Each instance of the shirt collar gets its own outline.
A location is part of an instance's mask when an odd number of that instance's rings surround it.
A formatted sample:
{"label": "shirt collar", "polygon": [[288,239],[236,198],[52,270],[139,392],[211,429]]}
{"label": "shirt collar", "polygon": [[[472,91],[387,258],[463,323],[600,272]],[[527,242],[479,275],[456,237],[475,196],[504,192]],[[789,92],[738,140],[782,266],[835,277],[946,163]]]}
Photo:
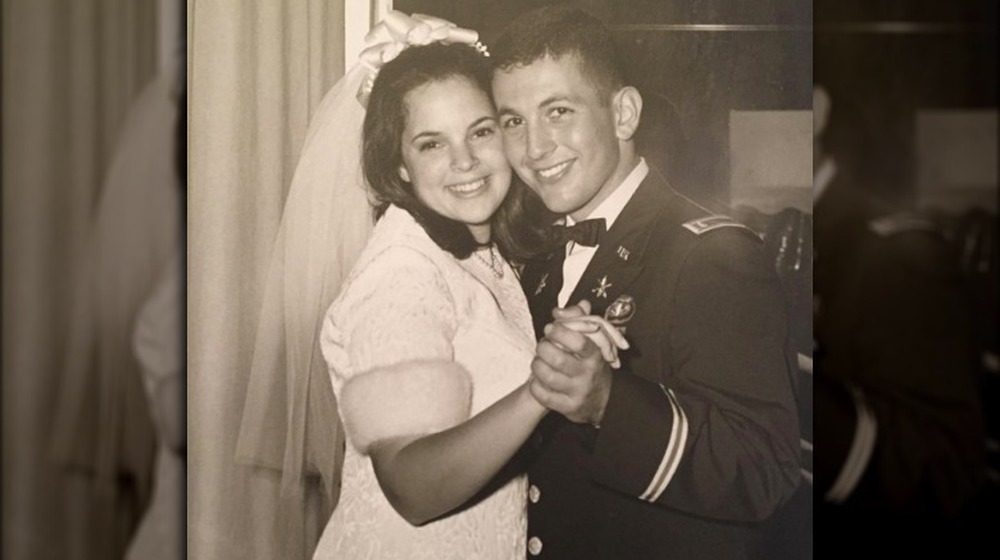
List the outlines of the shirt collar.
{"label": "shirt collar", "polygon": [[[643,157],[617,188],[588,215],[586,219],[595,219],[604,218],[607,230],[610,230],[613,224],[649,172],[649,168]],[[565,215],[566,225],[571,225],[575,223],[571,216]]]}

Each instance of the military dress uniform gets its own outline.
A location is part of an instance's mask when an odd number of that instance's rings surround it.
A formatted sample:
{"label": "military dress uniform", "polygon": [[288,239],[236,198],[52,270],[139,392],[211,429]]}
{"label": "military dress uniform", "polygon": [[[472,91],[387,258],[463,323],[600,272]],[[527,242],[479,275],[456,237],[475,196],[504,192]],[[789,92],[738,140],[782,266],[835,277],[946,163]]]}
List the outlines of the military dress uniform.
{"label": "military dress uniform", "polygon": [[[799,430],[790,377],[795,362],[786,343],[786,319],[778,280],[755,233],[728,218],[715,216],[671,190],[657,170],[651,169],[605,235],[567,302],[573,304],[584,298],[593,303],[592,313],[604,316],[623,330],[631,348],[621,353],[621,368],[613,370],[609,400],[600,427],[574,423],[557,413],[548,414],[525,446],[529,456],[528,558],[603,559],[690,559],[750,557],[761,522],[794,492],[799,482]],[[538,335],[550,320],[562,285],[563,248],[525,268],[521,276]]]}
{"label": "military dress uniform", "polygon": [[[814,396],[815,416],[815,488],[820,504],[816,513],[816,549],[846,554],[860,552],[859,542],[870,541],[869,548],[900,553],[907,547],[930,554],[929,544],[948,542],[948,518],[961,510],[975,493],[982,470],[983,423],[970,342],[970,323],[951,249],[931,221],[912,214],[891,214],[864,194],[835,179],[815,206],[814,328],[816,337]],[[955,552],[958,542],[951,541],[944,550]]]}

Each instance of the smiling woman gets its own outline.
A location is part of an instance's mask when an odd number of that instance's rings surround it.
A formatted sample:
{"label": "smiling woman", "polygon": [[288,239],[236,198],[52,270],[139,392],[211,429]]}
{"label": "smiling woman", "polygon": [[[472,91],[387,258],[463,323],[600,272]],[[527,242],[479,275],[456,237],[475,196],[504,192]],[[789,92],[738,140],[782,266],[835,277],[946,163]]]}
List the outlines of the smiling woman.
{"label": "smiling woman", "polygon": [[[324,321],[320,342],[330,372],[349,444],[345,454],[341,499],[318,545],[314,558],[520,558],[525,554],[525,477],[499,473],[546,412],[527,390],[534,341],[532,325],[516,275],[494,249],[491,223],[511,187],[512,171],[504,156],[494,108],[488,93],[488,72],[482,55],[466,44],[410,46],[380,69],[371,91],[363,128],[363,171],[374,198],[377,221],[372,236]],[[502,236],[494,241],[505,254],[511,245]],[[479,253],[481,246],[490,249],[489,261]]]}
{"label": "smiling woman", "polygon": [[380,71],[377,83],[380,87],[372,90],[364,125],[363,154],[365,177],[376,201],[374,214],[379,218],[391,204],[409,212],[437,244],[457,257],[466,258],[481,245],[494,241],[502,254],[509,258],[527,253],[520,245],[531,242],[522,233],[503,226],[492,232],[491,223],[513,221],[525,195],[522,183],[511,183],[512,171],[504,157],[502,140],[498,132],[496,114],[489,91],[490,72],[483,58],[473,49],[437,44],[402,51],[396,64],[388,64]]}
{"label": "smiling woman", "polygon": [[413,185],[414,195],[432,210],[445,217],[466,224],[478,244],[487,244],[491,239],[490,220],[508,192],[511,178],[511,169],[505,158],[492,103],[481,87],[465,78],[450,78],[443,81],[433,82],[411,91],[406,97],[408,119],[403,135],[402,148],[403,164],[399,169],[401,179]]}

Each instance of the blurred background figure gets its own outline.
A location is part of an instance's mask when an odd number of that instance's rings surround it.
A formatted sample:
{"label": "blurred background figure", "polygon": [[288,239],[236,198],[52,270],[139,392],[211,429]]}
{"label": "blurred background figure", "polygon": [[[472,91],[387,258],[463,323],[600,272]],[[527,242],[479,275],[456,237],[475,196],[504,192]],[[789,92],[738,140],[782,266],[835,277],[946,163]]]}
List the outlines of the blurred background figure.
{"label": "blurred background figure", "polygon": [[995,274],[996,202],[996,3],[969,0],[945,4],[928,2],[819,2],[815,3],[814,178],[815,492],[815,549],[821,557],[837,558],[856,553],[946,553],[952,557],[971,557],[978,543],[993,547],[986,557],[997,555],[986,528],[995,527],[998,507],[987,464],[988,440],[986,420],[999,403],[985,391],[996,374],[989,372],[989,355],[996,355],[996,288],[985,288],[986,279]]}
{"label": "blurred background figure", "polygon": [[153,290],[136,317],[132,348],[140,365],[143,385],[155,431],[157,443],[151,498],[134,535],[130,540],[125,558],[129,560],[179,560],[185,557],[185,458],[186,448],[184,338],[185,326],[184,263],[178,250],[164,268]]}
{"label": "blurred background figure", "polygon": [[[3,558],[123,558],[135,539],[138,525],[150,512],[168,509],[174,512],[169,536],[163,536],[155,558],[182,557],[183,472],[171,476],[156,459],[158,447],[178,457],[183,445],[181,379],[183,359],[180,330],[164,342],[156,329],[180,328],[184,320],[162,313],[183,313],[181,296],[157,296],[158,282],[178,288],[182,282],[183,176],[177,165],[179,105],[184,87],[183,2],[176,0],[73,3],[4,1],[3,282]],[[144,392],[144,379],[155,380]]]}

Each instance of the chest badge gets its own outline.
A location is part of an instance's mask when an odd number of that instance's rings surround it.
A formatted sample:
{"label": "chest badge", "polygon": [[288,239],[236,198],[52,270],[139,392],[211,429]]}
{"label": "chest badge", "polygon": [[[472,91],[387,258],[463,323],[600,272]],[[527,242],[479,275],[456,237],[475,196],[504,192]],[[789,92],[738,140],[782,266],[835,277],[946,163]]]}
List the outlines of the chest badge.
{"label": "chest badge", "polygon": [[537,296],[543,291],[547,284],[547,280],[550,273],[545,273],[542,277],[539,283],[534,292],[534,295]]}
{"label": "chest badge", "polygon": [[601,278],[597,287],[592,289],[591,292],[595,294],[596,297],[603,298],[607,298],[607,289],[614,285],[610,281],[609,283],[606,275]]}
{"label": "chest badge", "polygon": [[623,294],[607,307],[604,314],[604,318],[613,325],[617,326],[621,326],[631,320],[636,311],[635,299],[631,296]]}

